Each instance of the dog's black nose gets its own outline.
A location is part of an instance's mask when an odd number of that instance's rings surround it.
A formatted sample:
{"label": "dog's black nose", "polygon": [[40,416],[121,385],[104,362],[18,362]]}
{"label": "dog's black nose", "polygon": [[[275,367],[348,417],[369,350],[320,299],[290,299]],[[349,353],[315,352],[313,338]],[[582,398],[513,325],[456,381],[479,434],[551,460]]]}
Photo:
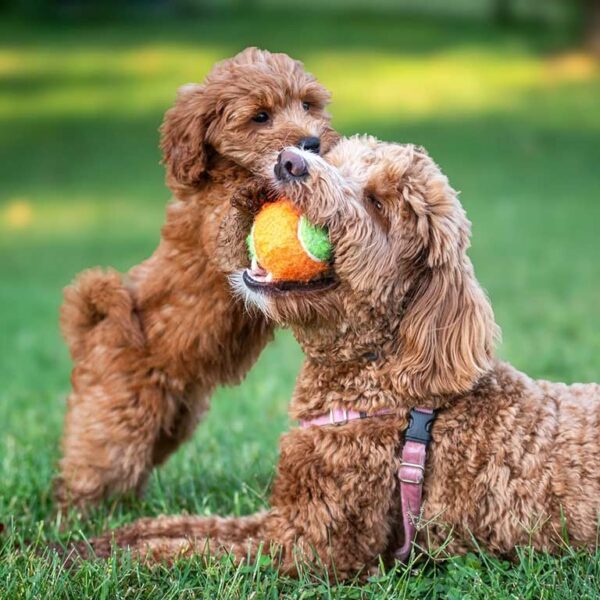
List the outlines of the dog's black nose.
{"label": "dog's black nose", "polygon": [[276,177],[281,180],[284,180],[292,178],[299,178],[308,174],[308,165],[302,156],[292,150],[283,150],[279,155],[274,170]]}
{"label": "dog's black nose", "polygon": [[314,153],[319,155],[320,149],[320,138],[316,137],[307,137],[301,139],[298,144],[300,148]]}

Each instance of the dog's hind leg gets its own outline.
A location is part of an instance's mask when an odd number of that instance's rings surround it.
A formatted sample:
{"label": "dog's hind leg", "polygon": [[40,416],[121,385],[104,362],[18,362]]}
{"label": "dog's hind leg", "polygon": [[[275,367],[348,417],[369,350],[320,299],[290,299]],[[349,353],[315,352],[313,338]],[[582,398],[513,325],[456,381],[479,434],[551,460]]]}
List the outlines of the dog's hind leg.
{"label": "dog's hind leg", "polygon": [[73,286],[67,288],[61,318],[63,332],[69,344],[75,364],[72,375],[72,391],[68,398],[64,432],[62,441],[63,457],[60,462],[60,474],[55,483],[55,496],[63,508],[72,504],[81,507],[114,493],[142,489],[152,465],[152,450],[161,428],[174,410],[173,404],[149,368],[142,332],[136,317],[132,298],[116,273],[91,270],[79,277]]}
{"label": "dog's hind leg", "polygon": [[175,409],[170,417],[169,422],[164,424],[153,444],[152,461],[153,466],[158,466],[164,463],[179,446],[190,438],[193,434],[199,421],[203,418],[209,408],[211,392],[198,385],[192,387],[178,401]]}
{"label": "dog's hind leg", "polygon": [[[113,494],[131,491],[141,493],[153,464],[152,453],[154,445],[167,414],[172,409],[168,398],[147,374],[118,369],[114,364],[93,364],[93,354],[88,362],[78,365],[75,370],[73,390],[69,397],[62,443],[63,456],[60,462],[60,475],[55,485],[56,498],[61,506],[74,505],[81,508]],[[102,347],[98,347],[95,352],[102,353]]]}

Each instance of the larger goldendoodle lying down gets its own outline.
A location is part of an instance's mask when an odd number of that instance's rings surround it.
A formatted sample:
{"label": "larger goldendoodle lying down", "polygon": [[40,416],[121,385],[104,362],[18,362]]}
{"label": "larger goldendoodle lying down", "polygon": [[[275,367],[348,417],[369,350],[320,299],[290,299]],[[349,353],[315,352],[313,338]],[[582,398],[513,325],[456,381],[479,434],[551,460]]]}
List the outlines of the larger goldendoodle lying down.
{"label": "larger goldendoodle lying down", "polygon": [[[600,386],[535,381],[492,356],[496,327],[490,305],[478,283],[466,252],[469,242],[469,222],[445,176],[423,150],[414,146],[383,143],[369,137],[357,137],[340,142],[325,159],[291,148],[281,155],[275,187],[289,197],[313,222],[328,226],[336,253],[330,278],[338,285],[297,288],[269,282],[252,268],[237,277],[247,299],[276,322],[290,326],[307,356],[292,399],[290,417],[303,420],[306,428],[294,428],[282,438],[280,460],[269,511],[241,518],[166,517],[143,519],[90,542],[96,555],[107,556],[113,542],[148,560],[171,560],[180,555],[232,551],[237,558],[251,557],[260,549],[277,552],[280,568],[294,573],[298,554],[346,577],[394,554],[405,536],[401,457],[410,409],[419,406],[437,411],[424,476],[424,495],[418,527],[417,545],[434,550],[447,543],[447,553],[461,553],[478,544],[495,554],[510,555],[518,544],[557,552],[565,543],[592,548],[597,542],[600,505]],[[353,420],[327,425],[321,417],[330,413],[334,421],[346,410]]]}

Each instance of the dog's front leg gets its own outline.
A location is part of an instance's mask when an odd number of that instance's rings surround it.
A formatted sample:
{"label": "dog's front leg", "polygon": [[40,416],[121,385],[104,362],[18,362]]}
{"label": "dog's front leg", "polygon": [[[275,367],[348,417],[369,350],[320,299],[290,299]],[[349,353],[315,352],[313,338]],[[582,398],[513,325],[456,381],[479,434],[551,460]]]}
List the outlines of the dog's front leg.
{"label": "dog's front leg", "polygon": [[249,516],[236,518],[184,516],[164,516],[153,518],[142,518],[129,525],[106,533],[99,537],[72,545],[67,550],[70,558],[108,558],[116,547],[130,551],[133,556],[147,562],[172,562],[178,558],[195,555],[214,556],[231,553],[239,560],[246,558],[253,559],[263,546],[268,553],[270,545],[267,532],[271,529],[271,524],[278,516],[272,512],[264,512]]}
{"label": "dog's front leg", "polygon": [[148,564],[159,563],[170,564],[179,559],[195,556],[207,558],[228,555],[236,562],[254,562],[261,556],[271,557],[274,567],[292,575],[297,575],[300,563],[331,573],[332,555],[331,551],[310,539],[276,509],[249,516],[224,518],[218,517],[168,516],[153,518],[143,518],[131,524],[85,542],[79,542],[59,551],[65,556],[65,565],[82,559],[109,558],[115,549],[120,548],[131,553],[132,557]]}
{"label": "dog's front leg", "polygon": [[[339,550],[350,540],[334,539],[324,526],[307,520],[308,515],[302,515],[301,521],[309,525],[308,531],[275,508],[267,512],[236,518],[179,516],[173,517],[143,518],[130,525],[107,533],[88,542],[80,542],[67,549],[67,562],[83,558],[109,558],[116,547],[128,551],[135,558],[147,563],[172,563],[178,559],[195,556],[208,558],[229,555],[237,562],[246,561],[252,564],[260,556],[269,556],[278,569],[291,575],[297,575],[299,568],[314,569],[325,573],[332,578],[343,578],[355,575],[374,558],[361,554],[360,548],[352,548],[353,561],[348,562],[347,555]],[[317,526],[321,533],[314,538],[310,532]]]}
{"label": "dog's front leg", "polygon": [[[146,561],[172,562],[180,557],[232,554],[236,560],[255,560],[259,554],[272,556],[279,569],[292,575],[297,573],[298,565],[307,564],[335,579],[353,576],[371,566],[388,550],[392,535],[390,518],[396,503],[396,451],[397,427],[391,422],[380,428],[373,426],[363,435],[348,435],[347,431],[331,428],[326,431],[294,430],[282,438],[280,462],[272,496],[272,510],[241,518],[197,517],[190,516],[145,518],[73,548],[73,555],[108,557],[114,546],[129,549],[134,556]],[[370,451],[376,440],[380,451],[375,454]],[[356,468],[368,464],[369,468]]]}

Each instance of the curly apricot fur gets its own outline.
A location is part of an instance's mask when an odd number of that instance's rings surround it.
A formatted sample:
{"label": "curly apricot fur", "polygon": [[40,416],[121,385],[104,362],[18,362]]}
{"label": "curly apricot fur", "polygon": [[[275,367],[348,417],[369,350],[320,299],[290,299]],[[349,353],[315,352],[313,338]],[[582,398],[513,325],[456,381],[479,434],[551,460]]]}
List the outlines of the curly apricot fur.
{"label": "curly apricot fur", "polygon": [[[85,272],[66,290],[61,315],[62,331],[73,356],[72,391],[69,395],[56,495],[61,505],[85,506],[110,494],[141,490],[152,468],[165,460],[193,431],[206,409],[215,386],[240,382],[272,335],[272,327],[261,314],[248,314],[242,301],[233,297],[224,270],[228,259],[216,246],[221,223],[231,209],[231,197],[256,174],[268,175],[279,150],[306,137],[319,136],[324,151],[337,139],[324,108],[330,98],[328,92],[297,62],[285,55],[250,48],[216,65],[202,84],[185,85],[163,121],[161,142],[168,186],[173,194],[159,245],[153,255],[124,276],[96,269]],[[262,127],[251,119],[258,110],[268,110],[272,122]],[[311,103],[308,112],[302,102]]]}

